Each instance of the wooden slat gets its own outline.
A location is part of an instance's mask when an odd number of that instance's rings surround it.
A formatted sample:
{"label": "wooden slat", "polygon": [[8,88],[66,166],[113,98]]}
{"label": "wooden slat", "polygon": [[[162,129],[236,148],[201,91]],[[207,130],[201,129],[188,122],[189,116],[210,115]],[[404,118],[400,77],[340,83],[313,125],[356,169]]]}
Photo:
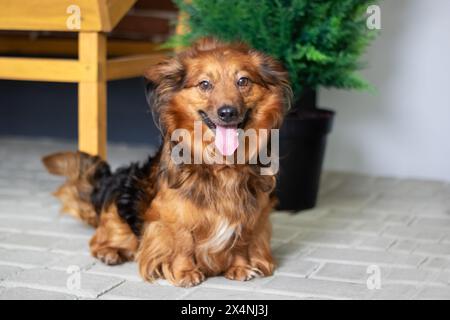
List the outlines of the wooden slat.
{"label": "wooden slat", "polygon": [[79,150],[101,156],[104,160],[106,157],[106,98],[107,94],[106,90],[106,38],[104,34],[92,32],[94,33],[79,33],[79,56],[80,62],[88,64],[94,69],[95,79],[90,81],[80,81],[78,88],[78,120]]}
{"label": "wooden slat", "polygon": [[[179,36],[189,32],[189,27],[188,23],[189,15],[185,12],[180,12],[178,16],[176,28],[175,33]],[[174,48],[174,51],[178,53],[185,49],[184,48],[180,46],[176,46],[178,47]],[[188,1],[190,0],[185,0]]]}
{"label": "wooden slat", "polygon": [[98,31],[102,30],[102,23],[99,11],[99,1],[107,1],[105,0],[28,0],[24,1],[12,0],[0,0],[0,29],[7,30],[35,30],[58,31],[74,31],[67,28],[67,20],[71,14],[66,12],[70,5],[79,6],[82,19],[80,27],[82,31]]}
{"label": "wooden slat", "polygon": [[107,80],[114,80],[142,76],[147,68],[163,60],[167,55],[160,53],[150,55],[141,55],[125,57],[117,58],[108,60],[107,65]]}
{"label": "wooden slat", "polygon": [[181,35],[187,33],[189,30],[187,20],[188,22],[189,17],[187,13],[183,12],[181,12],[178,16],[176,28],[175,32],[177,35]]}
{"label": "wooden slat", "polygon": [[0,54],[27,55],[48,55],[77,56],[78,52],[78,46],[77,39],[36,39],[36,40],[21,36],[20,37],[2,36],[0,39]]}
{"label": "wooden slat", "polygon": [[144,54],[151,54],[157,52],[163,52],[158,48],[161,45],[147,41],[141,41],[119,40],[108,40],[108,54],[111,56],[118,56]]}
{"label": "wooden slat", "polygon": [[[48,38],[33,40],[27,37],[22,37],[0,36],[0,54],[12,54],[35,55],[51,55],[74,56],[78,56],[78,46],[77,39],[70,39]],[[158,50],[158,44],[152,43],[148,41],[138,41],[124,40],[108,39],[107,47],[109,56],[121,56],[135,54],[151,54]]]}
{"label": "wooden slat", "polygon": [[109,15],[109,18],[110,30],[112,30],[124,16],[136,2],[136,0],[108,0],[107,3]]}
{"label": "wooden slat", "polygon": [[93,74],[91,69],[87,65],[72,59],[50,59],[28,58],[20,58],[0,57],[0,79],[23,80],[62,82],[77,82],[83,80],[88,80],[93,78]]}
{"label": "wooden slat", "polygon": [[[14,0],[0,0],[0,30],[27,30],[50,31],[99,31],[110,32],[113,28],[134,4],[136,0],[28,0],[24,1]],[[72,14],[66,10],[71,6],[78,6],[80,10],[81,20],[80,29],[71,30],[67,24],[68,19]]]}

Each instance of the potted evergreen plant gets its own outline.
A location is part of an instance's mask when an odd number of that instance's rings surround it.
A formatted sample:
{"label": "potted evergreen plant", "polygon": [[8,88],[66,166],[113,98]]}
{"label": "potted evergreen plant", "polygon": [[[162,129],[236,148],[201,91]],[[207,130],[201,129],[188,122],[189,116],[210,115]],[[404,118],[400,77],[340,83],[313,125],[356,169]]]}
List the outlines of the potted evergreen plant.
{"label": "potted evergreen plant", "polygon": [[183,20],[185,33],[171,38],[171,45],[184,46],[202,36],[213,36],[226,41],[240,40],[259,50],[269,54],[282,62],[289,73],[294,95],[294,102],[286,117],[280,132],[280,169],[276,192],[279,199],[278,209],[283,210],[297,211],[314,207],[316,202],[327,136],[331,129],[335,112],[317,107],[317,91],[320,86],[349,89],[365,89],[369,87],[355,72],[361,68],[360,57],[375,34],[366,27],[366,8],[375,1],[355,0],[329,1],[315,0],[174,0],[178,7],[188,18]]}

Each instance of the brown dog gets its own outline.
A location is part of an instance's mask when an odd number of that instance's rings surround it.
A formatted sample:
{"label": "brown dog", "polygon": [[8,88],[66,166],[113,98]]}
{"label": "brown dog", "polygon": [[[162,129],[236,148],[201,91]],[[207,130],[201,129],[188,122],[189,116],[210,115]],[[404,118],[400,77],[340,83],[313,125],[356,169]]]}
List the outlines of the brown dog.
{"label": "brown dog", "polygon": [[[134,259],[138,262],[141,276],[150,281],[163,277],[175,285],[187,287],[199,284],[208,276],[223,274],[229,279],[248,280],[256,276],[267,276],[272,274],[274,266],[270,248],[271,229],[269,214],[274,204],[275,175],[260,175],[260,162],[249,163],[250,156],[269,144],[267,137],[260,140],[257,147],[246,146],[245,163],[177,163],[173,157],[174,144],[173,135],[178,129],[194,132],[196,120],[210,137],[221,157],[235,158],[238,129],[277,129],[281,124],[284,112],[291,100],[287,74],[275,60],[242,44],[225,44],[212,39],[202,39],[186,51],[150,69],[147,73],[147,95],[154,118],[163,135],[163,143],[157,154],[142,165],[134,164],[111,173],[108,165],[101,159],[81,152],[73,153],[69,152],[50,155],[42,159],[49,172],[66,176],[67,180],[54,194],[62,201],[63,210],[97,228],[90,244],[92,254],[107,264],[115,264]],[[200,153],[208,157],[207,142],[185,138],[180,143],[193,152],[184,159],[193,160]]]}

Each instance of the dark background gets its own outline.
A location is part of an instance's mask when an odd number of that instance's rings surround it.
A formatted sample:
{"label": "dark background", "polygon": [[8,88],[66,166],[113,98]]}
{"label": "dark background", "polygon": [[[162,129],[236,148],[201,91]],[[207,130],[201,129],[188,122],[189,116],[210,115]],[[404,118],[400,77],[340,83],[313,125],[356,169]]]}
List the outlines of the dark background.
{"label": "dark background", "polygon": [[[47,137],[73,140],[77,139],[77,84],[70,84],[1,80],[0,85],[0,135],[8,135],[38,137]],[[156,145],[159,141],[159,132],[154,125],[153,120],[145,99],[144,84],[144,78],[136,78],[124,80],[112,81],[108,82],[108,142],[123,142]]]}

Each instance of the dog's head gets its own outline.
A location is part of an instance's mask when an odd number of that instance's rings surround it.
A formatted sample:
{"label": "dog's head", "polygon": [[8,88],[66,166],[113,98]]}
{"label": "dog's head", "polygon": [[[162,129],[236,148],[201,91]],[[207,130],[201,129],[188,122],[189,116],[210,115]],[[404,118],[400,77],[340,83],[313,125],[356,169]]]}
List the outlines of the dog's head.
{"label": "dog's head", "polygon": [[291,99],[291,91],[288,80],[288,75],[277,61],[267,55],[252,49],[240,43],[223,43],[211,38],[205,38],[198,41],[189,49],[151,68],[146,73],[147,83],[147,98],[156,123],[165,138],[169,137],[175,129],[183,128],[192,131],[195,121],[201,121],[205,130],[209,130],[215,135],[234,135],[239,128],[246,130],[250,128],[257,129],[269,129],[280,128],[284,112],[287,108]]}

